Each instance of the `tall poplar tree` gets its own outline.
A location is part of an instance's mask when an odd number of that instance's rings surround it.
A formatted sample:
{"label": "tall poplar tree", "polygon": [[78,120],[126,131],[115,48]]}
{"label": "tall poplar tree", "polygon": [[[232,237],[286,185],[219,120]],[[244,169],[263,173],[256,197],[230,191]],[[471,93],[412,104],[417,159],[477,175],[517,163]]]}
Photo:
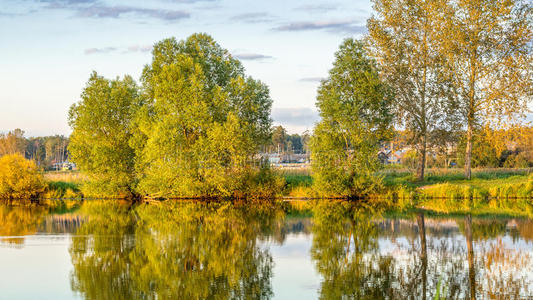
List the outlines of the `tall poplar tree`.
{"label": "tall poplar tree", "polygon": [[454,118],[447,101],[450,88],[443,74],[442,56],[437,51],[435,28],[439,19],[435,14],[439,10],[440,0],[373,0],[374,15],[368,21],[369,34],[368,39],[372,55],[378,62],[383,79],[393,90],[395,94],[393,107],[397,123],[406,129],[408,136],[408,142],[416,148],[418,156],[417,173],[418,180],[424,180],[427,148],[437,141],[441,133],[448,130]]}
{"label": "tall poplar tree", "polygon": [[438,33],[439,50],[446,58],[446,65],[456,91],[456,99],[466,124],[465,176],[471,179],[473,136],[476,127],[495,120],[506,122],[510,121],[526,112],[533,96],[533,6],[530,1],[514,0],[448,0],[439,11],[439,20],[434,30]]}

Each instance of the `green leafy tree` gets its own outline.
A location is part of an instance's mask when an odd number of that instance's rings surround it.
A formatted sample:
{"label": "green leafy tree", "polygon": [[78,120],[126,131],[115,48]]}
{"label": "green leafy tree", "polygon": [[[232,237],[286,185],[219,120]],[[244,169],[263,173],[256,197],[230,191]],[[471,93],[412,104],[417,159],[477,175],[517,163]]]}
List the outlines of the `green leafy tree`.
{"label": "green leafy tree", "polygon": [[293,134],[288,136],[288,139],[291,143],[291,148],[288,150],[291,150],[295,152],[296,153],[302,153],[303,149],[302,137],[298,134]]}
{"label": "green leafy tree", "polygon": [[[503,149],[498,149],[498,148],[494,141],[489,137],[490,129],[487,128],[483,130],[476,130],[473,136],[472,145],[474,145],[471,160],[471,166],[475,168],[480,167],[499,167],[499,159]],[[464,166],[466,161],[465,152],[467,145],[466,136],[463,136],[460,140],[457,147],[457,157],[459,165]]]}
{"label": "green leafy tree", "polygon": [[124,196],[133,196],[132,188],[134,176],[134,150],[128,145],[132,134],[132,118],[141,104],[137,85],[131,77],[125,76],[122,80],[117,78],[113,80],[105,79],[93,71],[81,95],[81,100],[70,108],[69,115],[69,123],[73,130],[70,139],[69,150],[72,159],[81,171],[89,175],[90,181],[84,186],[83,191],[85,195]]}
{"label": "green leafy tree", "polygon": [[264,84],[245,75],[242,65],[208,35],[202,34],[194,34],[185,40],[178,42],[174,38],[163,40],[154,46],[152,63],[144,68],[142,78],[144,90],[148,102],[135,117],[136,130],[130,144],[135,150],[138,159],[136,165],[139,176],[138,190],[143,194],[154,196],[236,196],[242,189],[244,174],[253,175],[257,173],[256,155],[261,146],[269,142],[271,125],[270,112],[272,102],[268,89]]}
{"label": "green leafy tree", "polygon": [[311,136],[311,135],[308,130],[307,130],[303,132],[301,136],[302,147],[302,151],[307,154],[308,152],[309,154],[309,144]]}
{"label": "green leafy tree", "polygon": [[389,110],[391,102],[391,96],[387,87],[380,81],[375,63],[370,59],[366,53],[362,42],[352,39],[347,39],[342,44],[339,51],[335,55],[335,61],[327,79],[322,82],[318,92],[317,105],[322,119],[315,128],[311,143],[312,166],[314,181],[319,192],[326,195],[343,196],[358,196],[371,192],[379,181],[373,175],[379,166],[377,155],[379,143],[389,132],[391,117]]}

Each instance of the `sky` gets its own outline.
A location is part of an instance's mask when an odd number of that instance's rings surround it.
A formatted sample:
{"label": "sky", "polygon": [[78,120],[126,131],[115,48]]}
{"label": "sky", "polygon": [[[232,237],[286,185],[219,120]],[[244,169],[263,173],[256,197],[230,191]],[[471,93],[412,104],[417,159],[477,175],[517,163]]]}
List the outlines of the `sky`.
{"label": "sky", "polygon": [[282,124],[291,133],[299,133],[312,128],[319,118],[315,106],[316,92],[320,79],[326,77],[334,59],[334,54],[341,42],[348,37],[360,37],[365,31],[366,20],[371,14],[371,0],[320,1],[316,0],[265,1],[225,0],[155,0],[151,1],[75,0],[0,0],[0,133],[19,127],[29,136],[59,134],[68,135],[71,131],[67,123],[68,108],[79,100],[79,96],[92,70],[110,79],[128,74],[138,80],[143,66],[151,61],[151,46],[164,38],[175,37],[180,40],[196,32],[207,32],[224,48],[242,61],[248,75],[267,83],[273,102],[272,116],[275,125]]}

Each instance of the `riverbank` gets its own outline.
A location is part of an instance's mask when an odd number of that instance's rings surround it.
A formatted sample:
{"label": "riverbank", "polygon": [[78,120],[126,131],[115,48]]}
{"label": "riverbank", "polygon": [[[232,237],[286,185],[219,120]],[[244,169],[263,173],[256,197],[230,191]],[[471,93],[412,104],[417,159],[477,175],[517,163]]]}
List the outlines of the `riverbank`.
{"label": "riverbank", "polygon": [[[462,169],[446,169],[444,170],[429,170],[424,181],[416,181],[412,174],[403,170],[385,170],[380,173],[383,181],[383,190],[370,197],[386,202],[400,209],[421,208],[444,213],[461,212],[468,212],[474,209],[482,213],[497,213],[528,215],[533,215],[533,209],[530,204],[533,197],[533,176],[529,170],[489,169],[474,170],[472,180],[466,180],[462,174]],[[83,195],[80,190],[81,186],[88,178],[77,171],[61,171],[59,172],[47,172],[44,176],[47,188],[42,198],[51,199],[82,199]],[[313,190],[313,181],[308,169],[300,170],[282,170],[278,172],[285,181],[284,188],[278,194],[279,199],[304,199],[319,198],[318,194]]]}
{"label": "riverbank", "polygon": [[[522,215],[533,215],[533,210],[531,203],[533,196],[533,176],[528,169],[515,170],[507,169],[483,169],[473,170],[473,176],[471,180],[466,180],[461,169],[445,169],[443,170],[429,170],[424,181],[417,181],[409,171],[385,170],[380,173],[383,183],[383,189],[370,197],[385,201],[401,209],[416,208],[423,208],[445,213],[456,212],[468,212],[475,208],[483,213],[514,213],[518,212]],[[285,172],[283,175],[286,180],[286,185],[282,195],[287,198],[315,198],[320,196],[313,190],[312,177],[302,172]]]}

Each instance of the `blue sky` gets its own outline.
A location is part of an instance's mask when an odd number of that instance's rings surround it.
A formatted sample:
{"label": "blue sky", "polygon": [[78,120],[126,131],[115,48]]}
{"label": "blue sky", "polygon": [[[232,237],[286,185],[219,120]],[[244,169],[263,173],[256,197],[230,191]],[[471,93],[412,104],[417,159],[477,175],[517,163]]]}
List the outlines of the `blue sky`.
{"label": "blue sky", "polygon": [[109,78],[129,74],[138,79],[143,66],[151,60],[151,45],[160,40],[172,36],[182,39],[195,32],[205,32],[213,36],[221,45],[242,61],[248,74],[270,86],[273,103],[273,118],[276,124],[282,124],[294,133],[312,128],[318,117],[314,106],[318,81],[327,75],[337,48],[344,38],[361,35],[371,11],[371,0],[329,1],[301,1],[187,0],[125,1],[99,0],[0,0],[0,132],[21,127],[30,136],[71,133],[67,123],[67,112],[71,104],[79,100],[79,95],[92,69]]}

